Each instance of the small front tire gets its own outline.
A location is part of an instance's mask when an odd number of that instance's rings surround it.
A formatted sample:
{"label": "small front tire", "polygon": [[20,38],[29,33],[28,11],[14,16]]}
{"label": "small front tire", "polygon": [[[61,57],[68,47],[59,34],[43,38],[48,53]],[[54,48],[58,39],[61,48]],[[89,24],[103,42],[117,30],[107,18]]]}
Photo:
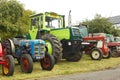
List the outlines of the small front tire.
{"label": "small front tire", "polygon": [[105,59],[109,59],[110,58],[112,53],[111,52],[110,50],[106,55],[103,55],[104,60]]}
{"label": "small front tire", "polygon": [[14,72],[14,60],[13,56],[9,55],[7,55],[5,56],[6,64],[4,65],[2,65],[2,71],[3,75],[8,76],[12,76]]}
{"label": "small front tire", "polygon": [[20,63],[22,72],[29,73],[31,73],[33,69],[33,61],[30,55],[28,54],[23,54],[20,60]]}
{"label": "small front tire", "polygon": [[45,56],[46,57],[41,60],[40,61],[41,66],[43,70],[49,70],[49,71],[53,69],[55,62],[54,57],[51,55],[47,53],[46,52]]}

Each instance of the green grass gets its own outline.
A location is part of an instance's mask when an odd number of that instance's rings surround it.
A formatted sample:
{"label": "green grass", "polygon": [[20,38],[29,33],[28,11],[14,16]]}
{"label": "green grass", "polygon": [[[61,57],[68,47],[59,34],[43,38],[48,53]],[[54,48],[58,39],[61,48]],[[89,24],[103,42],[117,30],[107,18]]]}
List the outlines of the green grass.
{"label": "green grass", "polygon": [[18,80],[22,79],[26,80],[24,79],[39,78],[47,77],[51,76],[62,75],[66,74],[79,73],[94,71],[107,69],[116,67],[116,66],[120,64],[120,58],[116,58],[104,59],[100,60],[102,61],[97,61],[91,60],[91,58],[86,55],[84,55],[82,59],[78,62],[69,62],[65,60],[61,60],[60,62],[55,65],[52,71],[45,71],[41,70],[41,66],[40,66],[39,62],[35,62],[34,64],[34,68],[32,73],[30,74],[22,73],[20,69],[20,66],[19,65],[15,65],[15,70],[14,75],[9,77],[3,76],[2,75],[1,69],[0,71],[1,75],[0,73],[0,80]]}

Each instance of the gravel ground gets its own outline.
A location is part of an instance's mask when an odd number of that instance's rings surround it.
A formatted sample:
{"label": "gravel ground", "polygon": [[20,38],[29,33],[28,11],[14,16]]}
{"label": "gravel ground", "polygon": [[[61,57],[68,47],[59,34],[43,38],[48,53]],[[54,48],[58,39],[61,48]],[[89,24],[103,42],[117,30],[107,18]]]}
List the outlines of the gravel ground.
{"label": "gravel ground", "polygon": [[82,73],[78,74],[80,73],[75,74],[65,75],[57,76],[53,77],[43,78],[31,79],[34,80],[120,80],[120,65],[119,67],[107,70],[99,71],[84,73]]}

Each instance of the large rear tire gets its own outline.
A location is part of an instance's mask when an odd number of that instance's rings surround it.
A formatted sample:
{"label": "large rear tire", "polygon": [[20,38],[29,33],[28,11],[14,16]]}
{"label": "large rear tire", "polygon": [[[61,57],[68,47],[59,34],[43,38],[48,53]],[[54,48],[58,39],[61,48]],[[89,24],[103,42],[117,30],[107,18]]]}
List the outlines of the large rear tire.
{"label": "large rear tire", "polygon": [[90,56],[92,60],[101,60],[103,58],[103,54],[101,50],[98,48],[93,48],[90,53]]}
{"label": "large rear tire", "polygon": [[116,51],[118,50],[114,50],[111,52],[111,56],[114,57],[120,57],[120,52]]}
{"label": "large rear tire", "polygon": [[46,57],[41,60],[40,61],[41,66],[43,70],[49,70],[49,71],[53,69],[55,62],[54,57],[51,55],[47,53],[46,52],[45,56]]}
{"label": "large rear tire", "polygon": [[14,60],[13,56],[9,55],[7,55],[5,56],[6,64],[4,65],[2,65],[2,71],[3,75],[8,76],[12,76],[14,72]]}
{"label": "large rear tire", "polygon": [[79,61],[82,57],[82,52],[79,51],[78,53],[72,53],[68,55],[69,56],[65,58],[67,59],[65,60],[75,62]]}
{"label": "large rear tire", "polygon": [[48,48],[48,53],[53,55],[55,60],[55,64],[56,63],[62,58],[62,45],[60,41],[53,35],[49,34],[47,34],[43,36],[42,39],[45,40],[46,43]]}
{"label": "large rear tire", "polygon": [[13,54],[15,53],[15,47],[13,41],[10,39],[6,39],[6,40],[2,42],[3,46],[5,47],[7,52],[5,53],[10,54],[15,57],[17,55]]}
{"label": "large rear tire", "polygon": [[20,63],[20,64],[22,72],[29,73],[31,73],[33,69],[33,61],[30,55],[28,54],[24,54],[21,56]]}

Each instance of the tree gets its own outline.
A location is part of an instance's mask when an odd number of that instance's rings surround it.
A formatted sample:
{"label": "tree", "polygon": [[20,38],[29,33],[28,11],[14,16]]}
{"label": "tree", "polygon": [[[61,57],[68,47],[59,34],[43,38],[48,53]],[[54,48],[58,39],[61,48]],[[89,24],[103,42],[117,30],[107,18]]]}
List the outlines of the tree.
{"label": "tree", "polygon": [[94,32],[95,33],[106,33],[116,35],[118,35],[118,30],[116,33],[116,31],[112,25],[113,24],[109,22],[107,18],[103,17],[100,17],[102,16],[98,14],[94,17],[95,18],[91,20],[87,20],[83,21],[83,23],[88,25],[88,29],[90,33]]}
{"label": "tree", "polygon": [[18,22],[20,26],[19,25],[19,29],[18,34],[25,34],[29,32],[30,20],[30,15],[34,14],[36,12],[34,12],[30,10],[24,10],[23,15],[21,18],[19,18]]}
{"label": "tree", "polygon": [[8,0],[10,1],[6,0],[1,0],[0,3],[0,13],[1,11],[0,16],[0,37],[3,38],[8,38],[16,35],[18,31],[18,26],[19,28],[18,22],[19,18],[23,16],[23,12],[24,10],[23,5],[18,2],[15,0]]}

